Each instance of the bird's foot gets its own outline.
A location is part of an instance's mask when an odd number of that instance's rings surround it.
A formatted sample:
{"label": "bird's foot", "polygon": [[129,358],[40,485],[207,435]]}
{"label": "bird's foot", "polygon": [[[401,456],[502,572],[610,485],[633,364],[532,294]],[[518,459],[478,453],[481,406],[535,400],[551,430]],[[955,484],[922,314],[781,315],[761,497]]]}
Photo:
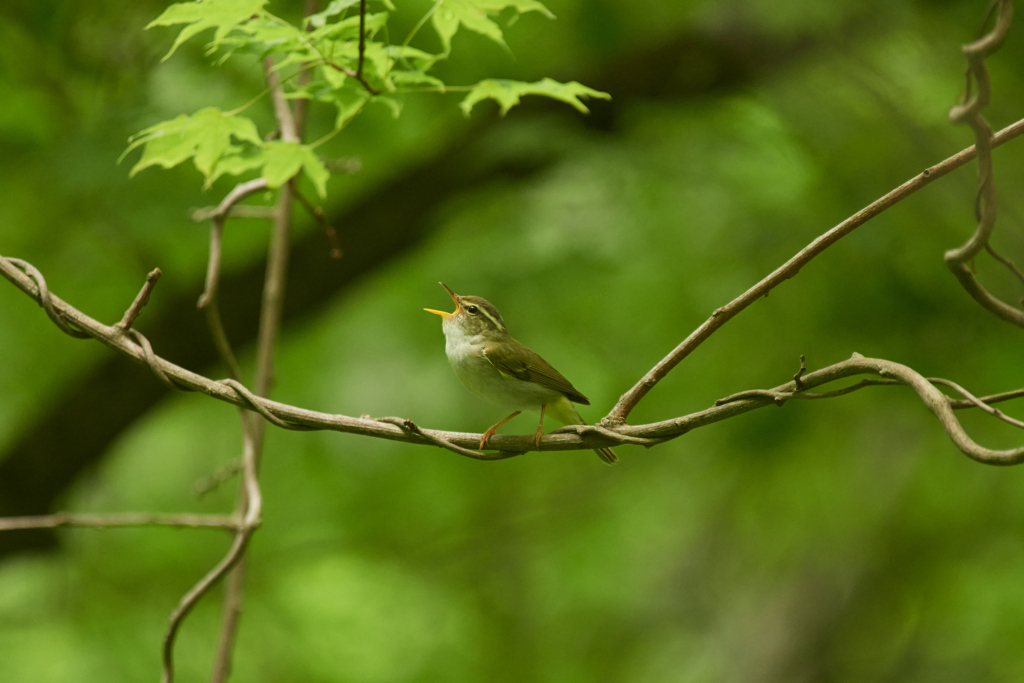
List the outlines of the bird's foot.
{"label": "bird's foot", "polygon": [[483,450],[492,436],[494,435],[497,429],[511,419],[520,414],[521,411],[515,411],[507,417],[488,429],[481,437],[478,450]]}
{"label": "bird's foot", "polygon": [[495,434],[496,428],[492,427],[485,432],[482,436],[480,440],[478,450],[482,451],[486,446],[491,437]]}
{"label": "bird's foot", "polygon": [[544,417],[546,408],[546,404],[542,404],[541,406],[539,423],[533,439],[535,448],[540,449],[540,442],[543,435]]}

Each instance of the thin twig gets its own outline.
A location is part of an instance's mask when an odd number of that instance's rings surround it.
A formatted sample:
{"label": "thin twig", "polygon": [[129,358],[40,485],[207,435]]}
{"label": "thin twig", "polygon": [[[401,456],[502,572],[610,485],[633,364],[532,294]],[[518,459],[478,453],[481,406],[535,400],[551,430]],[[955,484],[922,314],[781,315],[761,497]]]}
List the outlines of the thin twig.
{"label": "thin twig", "polygon": [[1002,264],[1024,285],[1024,273],[1021,272],[1012,261],[1002,256],[994,250],[990,243],[986,243],[985,248],[992,257]]}
{"label": "thin twig", "polygon": [[[243,427],[243,481],[247,496],[247,508],[233,540],[232,545],[223,559],[212,569],[183,597],[170,617],[162,648],[162,683],[172,683],[174,678],[173,657],[173,648],[177,633],[184,619],[201,598],[230,570],[241,560],[252,536],[261,523],[262,499],[256,474],[254,445],[250,429]],[[243,424],[247,418],[243,413]]]}
{"label": "thin twig", "polygon": [[[1009,465],[1024,462],[1024,447],[1005,450],[993,450],[978,445],[965,432],[954,414],[950,399],[933,385],[940,382],[927,379],[909,367],[888,360],[867,358],[855,353],[851,359],[808,374],[803,379],[806,386],[813,387],[842,378],[858,374],[874,374],[885,380],[906,385],[913,389],[933,414],[937,417],[954,444],[967,456],[979,462],[992,465]],[[776,402],[781,398],[795,398],[808,395],[796,392],[796,382],[790,382],[770,390],[744,392],[748,397],[735,398],[740,395],[716,403],[715,408],[661,423],[663,429],[691,429],[730,417],[736,414]],[[863,382],[840,391],[846,393],[869,385]],[[662,431],[654,425],[646,425],[654,434]],[[978,399],[978,405],[986,405]]]}
{"label": "thin twig", "polygon": [[720,406],[742,400],[763,398],[771,401],[778,406],[783,406],[789,399],[812,400],[833,398],[845,395],[869,386],[880,386],[901,384],[899,381],[884,379],[864,379],[853,385],[825,392],[808,392],[803,384],[794,378],[794,389],[790,391],[783,388],[768,390],[745,390],[716,400],[715,405]]}
{"label": "thin twig", "polygon": [[799,391],[802,391],[803,389],[801,378],[807,370],[806,365],[805,357],[802,353],[800,356],[800,366],[796,374],[794,374],[793,379],[796,386]]}
{"label": "thin twig", "polygon": [[204,311],[209,329],[219,356],[233,378],[240,379],[241,370],[231,346],[219,310],[218,298],[223,229],[225,221],[238,202],[252,194],[267,188],[267,181],[262,177],[239,184],[229,192],[218,206],[209,216],[212,221],[211,226],[209,254],[204,290],[198,301],[197,306]]}
{"label": "thin twig", "polygon": [[340,259],[343,254],[337,233],[335,229],[327,220],[321,207],[314,206],[298,189],[293,180],[292,185],[292,190],[295,196],[307,211],[315,218],[328,239],[331,248],[329,254],[332,259]]}
{"label": "thin twig", "polygon": [[796,392],[773,390],[752,389],[743,391],[715,400],[715,406],[721,406],[740,401],[756,399],[766,399],[781,407],[791,398],[793,398]]}
{"label": "thin twig", "polygon": [[361,84],[366,91],[373,95],[380,95],[380,91],[369,84],[363,74],[365,55],[366,29],[365,31],[366,0],[360,0],[359,16],[360,20],[359,25],[359,33],[357,67],[354,71],[325,58],[325,64],[330,67],[354,79]]}
{"label": "thin twig", "polygon": [[230,344],[219,310],[218,297],[223,228],[223,217],[214,218],[211,224],[209,254],[205,288],[197,303],[197,307],[203,311],[217,352],[232,378],[240,378],[241,370]]}
{"label": "thin twig", "polygon": [[[274,212],[273,207],[240,204],[231,207],[225,216],[232,218],[257,219],[268,219],[273,218]],[[203,207],[192,209],[189,214],[190,219],[196,222],[201,222],[213,218],[218,211],[218,207]]]}
{"label": "thin twig", "polygon": [[239,462],[233,462],[208,476],[195,483],[193,487],[193,492],[196,497],[201,499],[216,489],[225,482],[239,473],[243,465]]}
{"label": "thin twig", "polygon": [[236,531],[239,527],[239,520],[232,516],[179,513],[175,514],[133,513],[109,513],[97,514],[60,512],[49,515],[18,517],[0,517],[0,531],[70,527],[112,528],[119,527],[160,526],[190,528],[215,528]]}
{"label": "thin twig", "polygon": [[[641,399],[682,360],[728,321],[786,280],[796,276],[801,268],[829,247],[866,222],[932,182],[974,159],[976,152],[972,146],[927,169],[848,218],[810,243],[769,275],[728,304],[718,309],[701,325],[657,364],[627,392],[619,400],[602,422],[611,428],[624,424],[629,414]],[[1024,118],[1002,130],[992,137],[992,148],[996,147],[1024,133]]]}
{"label": "thin twig", "polygon": [[995,417],[1016,427],[1024,429],[1024,422],[1017,420],[1006,415],[999,410],[988,405],[986,401],[976,397],[957,383],[941,378],[928,378],[928,380],[934,384],[946,386],[953,389],[962,395],[969,402],[974,406]]}
{"label": "thin twig", "polygon": [[[1016,390],[980,397],[980,401],[987,404],[991,404],[1024,397],[1024,388]],[[966,399],[962,400],[950,399],[950,404],[953,409],[964,409],[976,407],[974,402]]]}
{"label": "thin twig", "polygon": [[[268,397],[274,374],[274,358],[282,313],[287,272],[292,204],[292,182],[279,187],[263,290],[256,353],[255,395]],[[217,656],[212,679],[214,683],[220,683],[229,675],[243,599],[245,565],[244,546],[230,569],[231,573],[225,593],[223,618]],[[259,465],[263,449],[266,421],[254,419],[244,412],[240,415],[246,443],[242,488],[237,505],[238,512],[248,517],[255,511],[258,517],[260,507],[258,479]],[[293,112],[287,100],[272,58],[267,57],[264,62],[267,83],[270,88],[279,131],[284,142],[301,143]],[[248,391],[240,382],[227,380],[240,395],[249,400]]]}
{"label": "thin twig", "polygon": [[358,79],[362,78],[365,53],[365,28],[366,0],[360,0],[359,13],[359,34],[358,55],[356,77]]}
{"label": "thin twig", "polygon": [[365,27],[366,5],[366,0],[360,0],[359,16],[360,18],[357,68],[355,73],[351,75],[369,92],[374,95],[379,95],[381,92],[370,86],[363,75],[363,70],[365,58],[365,50],[366,32]]}
{"label": "thin twig", "polygon": [[266,178],[262,177],[240,183],[233,188],[224,198],[218,206],[214,208],[199,209],[192,211],[191,220],[198,222],[205,220],[220,218],[226,218],[232,210],[238,208],[236,204],[243,199],[268,187]]}
{"label": "thin twig", "polygon": [[222,212],[211,221],[209,255],[204,290],[197,303],[198,308],[204,311],[209,329],[219,356],[233,378],[240,379],[241,370],[230,344],[219,310],[218,296],[223,230],[226,215]]}
{"label": "thin twig", "polygon": [[159,268],[156,268],[147,275],[146,281],[130,307],[126,311],[121,321],[114,326],[124,331],[130,329],[136,319],[141,312],[143,307],[148,303],[151,293],[162,273]]}

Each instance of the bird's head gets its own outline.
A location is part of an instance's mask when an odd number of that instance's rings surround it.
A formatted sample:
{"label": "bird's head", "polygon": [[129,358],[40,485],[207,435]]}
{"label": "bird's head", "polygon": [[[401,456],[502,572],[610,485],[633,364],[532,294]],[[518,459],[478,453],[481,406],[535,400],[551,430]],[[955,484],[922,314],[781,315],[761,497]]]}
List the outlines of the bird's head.
{"label": "bird's head", "polygon": [[466,336],[487,335],[500,336],[507,335],[507,331],[501,315],[491,303],[480,297],[458,295],[442,282],[441,284],[448,293],[456,305],[456,310],[452,313],[431,309],[423,310],[443,317],[443,327],[445,334],[456,333]]}

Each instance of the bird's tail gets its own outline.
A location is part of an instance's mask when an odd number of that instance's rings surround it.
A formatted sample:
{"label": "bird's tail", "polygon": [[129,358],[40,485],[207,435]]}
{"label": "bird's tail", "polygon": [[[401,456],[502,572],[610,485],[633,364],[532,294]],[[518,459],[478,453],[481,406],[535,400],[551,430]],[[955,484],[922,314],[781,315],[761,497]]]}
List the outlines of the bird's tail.
{"label": "bird's tail", "polygon": [[[547,406],[547,413],[565,424],[586,424],[572,403],[564,397],[561,401]],[[595,449],[595,453],[607,464],[611,465],[617,463],[618,459],[612,449],[606,448]]]}

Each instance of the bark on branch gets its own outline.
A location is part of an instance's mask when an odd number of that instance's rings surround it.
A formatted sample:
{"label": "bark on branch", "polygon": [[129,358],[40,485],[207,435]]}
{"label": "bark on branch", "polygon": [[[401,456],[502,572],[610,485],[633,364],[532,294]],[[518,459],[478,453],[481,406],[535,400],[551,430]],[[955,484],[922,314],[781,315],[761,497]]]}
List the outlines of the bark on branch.
{"label": "bark on branch", "polygon": [[[832,381],[864,374],[873,375],[883,381],[863,382],[855,387],[807,397],[822,398],[841,395],[874,384],[895,382],[912,388],[941,423],[957,447],[968,456],[980,462],[996,465],[1016,464],[1024,460],[1024,447],[1002,451],[983,448],[968,437],[954,414],[954,404],[961,403],[946,396],[925,378],[911,368],[886,360],[865,358],[856,353],[853,358],[800,376],[799,385],[796,379],[772,389],[732,396],[705,410],[672,419],[636,426],[570,426],[544,436],[537,447],[529,435],[495,435],[490,442],[500,452],[487,460],[536,450],[547,451],[578,450],[625,444],[651,445],[680,436],[692,430],[763,407],[777,404]],[[374,419],[317,412],[272,401],[241,390],[234,381],[216,381],[182,368],[150,352],[115,328],[99,323],[45,290],[45,280],[28,277],[9,259],[0,256],[0,273],[37,301],[48,301],[54,317],[116,350],[144,363],[179,389],[202,392],[212,397],[274,418],[274,423],[283,428],[301,430],[316,429],[337,431],[416,444],[440,445],[463,455],[462,450],[473,450],[479,443],[481,434],[433,430],[397,424],[395,418]],[[1005,400],[1007,394],[1001,394],[981,402]]]}

